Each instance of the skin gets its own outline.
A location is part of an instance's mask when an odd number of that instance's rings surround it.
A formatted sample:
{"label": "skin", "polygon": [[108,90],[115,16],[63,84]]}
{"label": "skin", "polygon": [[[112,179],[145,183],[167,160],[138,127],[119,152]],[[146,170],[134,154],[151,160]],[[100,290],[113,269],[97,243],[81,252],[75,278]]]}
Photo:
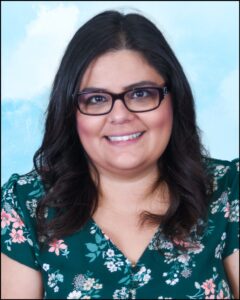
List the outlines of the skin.
{"label": "skin", "polygon": [[43,299],[43,293],[42,278],[41,273],[14,260],[5,255],[6,254],[1,253],[1,299]]}
{"label": "skin", "polygon": [[[141,113],[133,113],[127,110],[121,101],[116,101],[112,111],[109,114],[101,116],[86,116],[77,111],[77,128],[81,142],[92,161],[97,168],[101,175],[114,177],[121,180],[125,178],[136,178],[139,174],[152,172],[156,174],[156,162],[166,148],[171,134],[172,124],[172,109],[170,97],[167,95],[158,109],[149,112]],[[137,52],[128,50],[123,50],[115,52],[110,52],[100,57],[90,64],[83,77],[80,90],[90,87],[102,88],[114,93],[119,93],[125,91],[126,86],[146,80],[151,80],[159,86],[163,86],[165,82],[158,72],[146,62],[144,58]],[[121,135],[127,133],[139,132],[140,131],[145,131],[144,135],[139,142],[130,145],[122,146],[111,146],[103,136],[110,135]]]}
{"label": "skin", "polygon": [[239,251],[237,251],[235,252],[224,259],[224,264],[225,270],[229,280],[234,296],[235,299],[239,299]]}
{"label": "skin", "polygon": [[[112,240],[131,261],[137,261],[148,244],[157,227],[146,227],[139,229],[137,225],[139,220],[139,213],[143,210],[160,213],[164,213],[168,206],[168,189],[164,185],[161,190],[149,196],[147,192],[149,187],[154,181],[158,174],[156,163],[166,148],[171,134],[172,126],[172,108],[170,95],[167,95],[158,109],[150,112],[138,114],[129,112],[120,101],[116,101],[112,112],[108,115],[96,117],[86,116],[77,112],[76,117],[77,128],[81,142],[98,171],[100,175],[102,191],[104,192],[100,198],[98,209],[94,215],[94,219],[106,233],[110,234]],[[95,60],[89,67],[84,76],[79,90],[91,86],[103,88],[115,93],[119,93],[125,90],[124,86],[144,80],[151,80],[161,86],[165,83],[160,74],[145,61],[142,56],[133,51],[123,50],[113,53],[108,53]],[[43,295],[42,277],[40,272],[21,264],[1,253],[2,291],[1,295],[2,299],[41,299]],[[239,271],[238,266],[239,252],[235,252],[224,260],[225,269],[229,279],[235,298],[239,298]],[[145,131],[141,139],[136,143],[119,146],[112,146],[107,143],[104,136],[130,132]],[[108,232],[109,228],[113,229]]]}

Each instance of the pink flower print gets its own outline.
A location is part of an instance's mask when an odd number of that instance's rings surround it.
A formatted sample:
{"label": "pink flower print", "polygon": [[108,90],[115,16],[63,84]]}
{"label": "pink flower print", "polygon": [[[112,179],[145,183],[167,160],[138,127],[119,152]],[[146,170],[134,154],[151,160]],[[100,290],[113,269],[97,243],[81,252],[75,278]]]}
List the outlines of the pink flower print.
{"label": "pink flower print", "polygon": [[16,231],[16,229],[12,229],[11,233],[10,234],[11,238],[12,236],[12,242],[15,243],[22,243],[22,242],[26,241],[26,239],[23,235],[23,230],[20,230],[22,229]]}
{"label": "pink flower print", "polygon": [[[214,294],[214,291],[215,285],[213,281],[213,279],[208,279],[210,280],[207,280],[203,283],[201,287],[205,290],[205,295],[209,295],[210,293]],[[210,299],[214,299],[215,298],[208,298]],[[213,295],[209,296],[211,297]]]}
{"label": "pink flower print", "polygon": [[206,296],[205,300],[206,299],[216,299],[214,294],[213,294],[209,296]]}
{"label": "pink flower print", "polygon": [[16,212],[15,210],[12,210],[12,216],[13,214],[12,222],[14,222],[13,224],[13,228],[21,228],[25,226],[20,217]]}
{"label": "pink flower print", "polygon": [[177,245],[179,245],[185,248],[193,247],[191,246],[194,245],[190,242],[184,241],[185,240],[180,240],[175,238],[174,240],[173,238],[173,242]]}
{"label": "pink flower print", "polygon": [[10,214],[9,213],[5,213],[7,212],[3,209],[2,208],[1,215],[1,228],[5,228],[5,226],[9,226],[11,221],[12,221],[12,218]]}
{"label": "pink flower print", "polygon": [[228,297],[224,297],[224,295],[223,290],[220,290],[219,294],[218,294],[216,299],[230,299]]}
{"label": "pink flower print", "polygon": [[221,289],[218,295],[217,294],[217,299],[225,299],[224,296],[223,292]]}
{"label": "pink flower print", "polygon": [[230,211],[230,205],[228,201],[224,209],[225,214],[224,217],[227,218],[229,217]]}
{"label": "pink flower print", "polygon": [[55,252],[56,255],[59,255],[59,250],[62,249],[66,249],[67,247],[67,245],[62,243],[65,241],[63,240],[57,240],[55,238],[53,242],[49,244],[50,247],[48,251],[51,252]]}

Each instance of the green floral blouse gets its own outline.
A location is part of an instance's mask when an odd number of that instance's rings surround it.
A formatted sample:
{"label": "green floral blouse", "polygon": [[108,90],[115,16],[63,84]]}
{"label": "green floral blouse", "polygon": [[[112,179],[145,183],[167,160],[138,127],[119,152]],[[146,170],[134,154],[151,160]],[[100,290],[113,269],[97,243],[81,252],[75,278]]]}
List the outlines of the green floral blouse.
{"label": "green floral blouse", "polygon": [[186,252],[177,249],[163,234],[160,226],[135,266],[131,265],[129,261],[94,221],[91,217],[84,227],[75,233],[63,239],[52,241],[44,250],[40,249],[36,233],[35,213],[38,202],[45,193],[39,175],[34,171],[22,176],[14,173],[2,189],[2,209],[1,213],[2,243],[2,252],[17,261],[41,272],[44,286],[44,299],[182,299],[234,299],[223,265],[223,260],[238,249],[238,222],[239,218],[238,187],[239,160],[227,161],[213,159],[209,161],[214,175],[214,193],[209,206],[209,213],[204,232],[198,236],[198,241],[195,246]]}

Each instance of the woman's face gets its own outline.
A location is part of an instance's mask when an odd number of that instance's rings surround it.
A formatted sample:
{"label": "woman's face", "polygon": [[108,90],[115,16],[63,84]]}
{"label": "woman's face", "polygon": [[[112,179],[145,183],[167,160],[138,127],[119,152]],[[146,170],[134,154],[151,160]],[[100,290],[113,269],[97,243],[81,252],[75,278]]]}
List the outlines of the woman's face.
{"label": "woman's face", "polygon": [[[169,94],[167,94],[157,109],[148,112],[138,113],[129,112],[120,99],[116,101],[112,110],[109,114],[97,116],[93,116],[85,115],[77,111],[76,115],[77,129],[80,140],[89,157],[100,173],[105,172],[112,174],[139,174],[156,167],[157,161],[166,148],[170,138],[172,128],[173,118],[171,99]],[[92,62],[87,69],[82,79],[79,91],[91,87],[99,89],[104,89],[113,93],[120,93],[125,91],[129,85],[138,84],[144,81],[150,81],[159,86],[164,86],[165,83],[163,78],[138,52],[130,50],[120,50],[104,54]],[[139,137],[125,141],[119,141],[119,137],[132,135],[136,133],[142,133]],[[146,84],[140,84],[140,86],[146,86]],[[149,83],[147,86],[154,85]]]}

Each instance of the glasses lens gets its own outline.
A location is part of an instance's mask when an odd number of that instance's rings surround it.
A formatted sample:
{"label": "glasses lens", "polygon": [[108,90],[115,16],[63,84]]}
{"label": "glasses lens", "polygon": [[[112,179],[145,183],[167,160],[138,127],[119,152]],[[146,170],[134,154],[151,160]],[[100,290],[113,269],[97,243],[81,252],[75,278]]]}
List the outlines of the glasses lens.
{"label": "glasses lens", "polygon": [[111,96],[109,94],[98,92],[92,92],[90,93],[86,93],[78,95],[78,102],[80,111],[87,114],[95,115],[107,113],[111,108],[112,102]]}
{"label": "glasses lens", "polygon": [[127,106],[130,110],[136,111],[144,111],[151,110],[155,108],[159,105],[159,93],[158,89],[154,88],[140,88],[129,92],[125,95],[125,102]]}

